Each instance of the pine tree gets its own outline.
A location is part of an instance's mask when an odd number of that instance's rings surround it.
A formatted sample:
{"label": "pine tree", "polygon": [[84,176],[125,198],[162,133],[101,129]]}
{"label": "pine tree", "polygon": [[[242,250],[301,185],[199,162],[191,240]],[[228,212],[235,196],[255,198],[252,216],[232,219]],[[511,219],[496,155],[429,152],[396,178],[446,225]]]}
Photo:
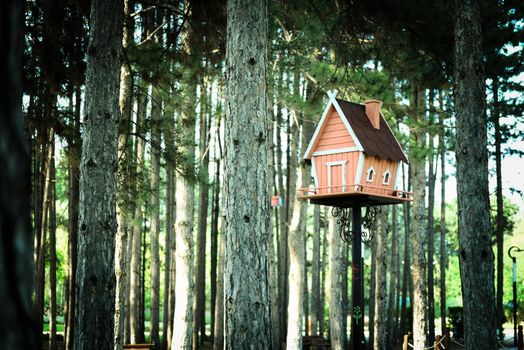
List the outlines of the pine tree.
{"label": "pine tree", "polygon": [[329,215],[328,227],[329,243],[329,275],[330,279],[329,298],[329,328],[331,347],[336,350],[340,350],[344,348],[344,336],[342,328],[342,317],[341,294],[339,282],[342,256],[340,248],[341,244],[342,244],[339,232],[339,227],[335,218],[331,215]]}
{"label": "pine tree", "polygon": [[227,97],[225,138],[226,160],[225,164],[226,232],[224,287],[225,317],[225,349],[248,348],[256,344],[257,349],[268,349],[272,346],[269,287],[269,202],[267,184],[267,158],[269,141],[266,75],[267,63],[267,2],[263,0],[252,1],[242,0],[228,0],[227,5],[227,47],[226,51]]}
{"label": "pine tree", "polygon": [[493,349],[497,348],[496,333],[495,295],[493,283],[494,279],[494,258],[491,246],[491,235],[489,207],[486,118],[485,113],[485,86],[483,65],[480,4],[477,0],[455,1],[454,21],[455,25],[454,76],[455,93],[456,129],[457,191],[458,201],[458,227],[460,251],[459,255],[464,311],[465,341],[466,349]]}
{"label": "pine tree", "polygon": [[425,224],[425,187],[426,183],[425,170],[425,157],[424,153],[425,141],[425,133],[422,126],[422,116],[424,112],[424,91],[417,86],[412,87],[412,100],[414,107],[415,118],[416,122],[412,129],[413,138],[414,138],[411,150],[410,168],[412,176],[413,190],[413,220],[411,237],[413,250],[412,264],[411,267],[413,282],[413,346],[421,349],[426,347],[426,325],[427,319],[425,314],[427,306],[427,286],[426,282],[427,260],[426,254],[427,240],[427,232]]}
{"label": "pine tree", "polygon": [[374,338],[373,345],[375,350],[384,350],[388,348],[387,327],[387,244],[388,222],[388,215],[389,209],[387,206],[383,206],[376,218],[377,224],[376,233],[374,237],[376,241],[376,266],[375,297]]}
{"label": "pine tree", "polygon": [[80,168],[80,196],[77,283],[78,288],[75,329],[75,349],[111,349],[114,341],[115,281],[114,259],[115,247],[114,243],[117,228],[116,215],[116,181],[118,126],[119,116],[118,99],[122,42],[123,0],[109,2],[94,0],[91,8],[89,41],[85,95],[85,111],[82,153]]}
{"label": "pine tree", "polygon": [[0,171],[1,176],[0,189],[2,195],[0,199],[0,239],[2,243],[0,247],[0,305],[2,309],[0,324],[3,334],[9,335],[0,338],[0,349],[21,349],[36,350],[39,334],[35,328],[35,321],[31,304],[32,270],[32,241],[30,215],[30,160],[23,128],[23,119],[21,111],[22,101],[22,71],[24,15],[23,16],[24,1],[3,2],[0,6],[0,49],[2,53],[0,57],[0,77],[6,90],[0,97],[0,109],[2,116],[0,120],[0,156],[5,162]]}

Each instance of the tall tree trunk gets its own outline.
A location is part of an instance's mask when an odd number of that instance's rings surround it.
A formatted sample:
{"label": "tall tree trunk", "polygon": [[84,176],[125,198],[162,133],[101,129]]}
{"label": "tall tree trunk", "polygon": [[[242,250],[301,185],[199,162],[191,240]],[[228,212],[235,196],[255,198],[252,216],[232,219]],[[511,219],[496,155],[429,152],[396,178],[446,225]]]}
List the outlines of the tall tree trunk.
{"label": "tall tree trunk", "polygon": [[342,262],[341,261],[342,257],[340,247],[342,243],[339,232],[339,228],[335,218],[329,212],[329,227],[328,231],[329,239],[329,260],[330,282],[330,288],[329,309],[330,313],[329,317],[330,323],[330,332],[331,348],[337,350],[344,349],[344,337],[342,329],[341,298],[341,292],[339,283],[340,279],[341,266]]}
{"label": "tall tree trunk", "polygon": [[[34,217],[33,224],[33,265],[32,278],[33,276],[32,286],[34,293],[34,298],[32,297],[34,315],[34,319],[36,323],[36,330],[40,336],[42,329],[41,319],[38,316],[40,308],[39,301],[41,298],[38,287],[41,284],[42,276],[39,272],[39,262],[40,248],[42,236],[42,223],[43,195],[46,182],[42,183],[42,179],[43,177],[45,182],[45,169],[43,170],[45,162],[45,158],[43,148],[38,139],[38,135],[40,132],[37,127],[37,135],[35,135],[32,149],[34,161],[34,170],[32,175],[34,179],[33,184],[32,202],[33,208],[32,213]],[[43,346],[41,338],[39,337],[37,342],[39,349]]]}
{"label": "tall tree trunk", "polygon": [[150,201],[151,205],[150,256],[151,287],[150,296],[150,325],[151,342],[155,344],[155,348],[159,349],[159,325],[160,317],[159,313],[160,301],[160,261],[159,244],[160,222],[160,190],[159,186],[160,170],[160,160],[161,136],[160,125],[162,117],[161,113],[163,106],[160,88],[157,84],[153,85],[151,116],[152,120],[151,129],[151,196]]}
{"label": "tall tree trunk", "polygon": [[426,332],[427,288],[426,281],[427,259],[426,255],[427,239],[427,235],[425,221],[425,190],[426,186],[425,169],[425,156],[422,154],[425,147],[425,133],[422,124],[423,120],[424,102],[424,91],[417,87],[413,87],[412,100],[414,109],[416,125],[412,127],[413,142],[411,146],[411,168],[413,191],[413,220],[411,238],[412,242],[413,256],[411,267],[413,282],[413,344],[416,349],[424,349],[427,343]]}
{"label": "tall tree trunk", "polygon": [[398,232],[398,206],[393,204],[392,211],[391,244],[390,267],[389,282],[389,292],[387,306],[387,348],[393,348],[395,338],[395,328],[396,324],[395,320],[397,293],[398,289],[397,286],[399,278],[399,252],[398,241],[399,237]]}
{"label": "tall tree trunk", "polygon": [[[413,299],[409,298],[409,287],[411,275],[411,259],[410,252],[411,248],[410,241],[410,234],[411,230],[410,225],[410,212],[411,212],[409,203],[405,203],[403,206],[404,214],[404,238],[403,265],[401,299],[402,299],[401,306],[400,330],[400,334],[403,335],[407,333],[407,325],[409,317],[407,307],[407,303],[408,297],[412,306]],[[408,188],[409,191],[409,185]]]}
{"label": "tall tree trunk", "polygon": [[88,50],[85,91],[85,111],[82,154],[80,166],[80,203],[78,249],[77,284],[78,288],[75,329],[75,348],[79,350],[84,349],[110,349],[114,342],[115,278],[114,256],[117,225],[116,216],[116,177],[118,132],[117,127],[119,118],[118,95],[120,76],[120,59],[122,44],[123,0],[107,2],[99,0],[94,0],[91,7],[90,18],[90,30]]}
{"label": "tall tree trunk", "polygon": [[[120,73],[120,82],[119,105],[121,117],[119,121],[118,154],[119,177],[118,186],[119,198],[117,198],[117,210],[118,228],[115,252],[116,285],[115,320],[115,350],[122,349],[124,341],[124,326],[127,316],[126,301],[128,300],[129,288],[128,244],[128,233],[130,230],[130,220],[129,215],[132,198],[129,187],[130,181],[130,162],[132,158],[129,147],[130,128],[132,115],[133,93],[133,84],[130,66],[130,62],[124,61],[121,66]],[[131,14],[133,10],[130,0],[124,0],[124,15],[123,38],[122,45],[124,50],[132,44],[134,32],[133,21]]]}
{"label": "tall tree trunk", "polygon": [[269,142],[266,74],[267,64],[267,1],[228,0],[227,5],[227,49],[226,49],[228,101],[226,112],[225,145],[226,149],[225,183],[226,205],[226,237],[224,291],[225,313],[225,349],[248,348],[255,342],[259,349],[270,349],[272,344],[269,286],[269,203],[267,183],[268,147]]}
{"label": "tall tree trunk", "polygon": [[[348,322],[349,310],[351,310],[351,303],[349,297],[349,282],[351,277],[348,275],[350,266],[349,260],[350,256],[350,248],[349,244],[345,244],[344,241],[341,245],[342,253],[342,266],[341,264],[342,272],[340,278],[341,289],[342,317],[342,330],[344,345],[345,350],[349,347],[348,326]],[[349,325],[350,328],[350,322]]]}
{"label": "tall tree trunk", "polygon": [[50,298],[50,311],[49,320],[50,324],[49,337],[49,350],[57,350],[57,319],[56,321],[57,313],[56,288],[56,267],[57,263],[56,246],[56,180],[55,157],[55,147],[54,145],[55,141],[53,136],[50,147],[51,151],[50,168],[50,187],[49,191],[50,195],[49,212],[49,276]]}
{"label": "tall tree trunk", "polygon": [[320,241],[321,233],[320,210],[320,205],[314,205],[314,212],[313,216],[314,224],[313,240],[312,255],[312,262],[311,273],[312,277],[311,282],[311,323],[312,327],[311,331],[311,335],[317,335],[319,331],[319,324],[323,318],[320,300],[320,268],[321,258]]}
{"label": "tall tree trunk", "polygon": [[497,348],[496,331],[496,321],[494,284],[494,257],[491,247],[490,210],[489,203],[488,176],[487,137],[485,106],[485,85],[483,64],[480,3],[474,0],[457,1],[455,2],[454,19],[455,54],[454,62],[455,106],[457,119],[456,124],[456,145],[457,179],[459,255],[464,312],[465,342],[466,349],[493,349]]}
{"label": "tall tree trunk", "polygon": [[376,270],[377,265],[376,250],[377,241],[374,238],[371,242],[371,267],[370,278],[369,301],[368,327],[369,331],[368,346],[370,349],[374,349],[375,335],[375,318],[376,316],[375,311],[376,295],[376,281],[377,277]]}
{"label": "tall tree trunk", "polygon": [[224,263],[225,253],[225,217],[222,218],[221,233],[219,239],[219,263],[218,268],[217,287],[216,285],[217,291],[216,300],[219,302],[216,304],[215,317],[215,322],[213,346],[213,350],[220,350],[224,349],[224,269],[225,261]]}
{"label": "tall tree trunk", "polygon": [[[277,215],[274,215],[274,222],[270,219],[270,235],[269,246],[270,274],[269,281],[271,300],[271,317],[273,349],[279,349],[280,345],[280,309],[278,293],[279,291],[278,256],[278,246],[276,243],[278,240],[278,232],[279,224]],[[268,196],[271,198],[276,187],[276,175],[274,157],[275,151],[274,132],[275,117],[273,111],[267,111],[271,119],[268,125],[269,144],[268,151]],[[269,74],[270,86],[274,85],[274,81]],[[278,213],[278,207],[270,209],[276,214]],[[268,107],[272,109],[274,105],[270,104]]]}
{"label": "tall tree trunk", "polygon": [[[142,237],[141,244],[141,254],[140,277],[140,291],[139,330],[140,342],[144,342],[145,340],[145,291],[146,261],[147,251],[148,249],[146,240],[147,228],[147,218],[144,218],[143,222],[143,226],[141,236]],[[144,204],[144,214],[148,205],[147,199]]]}
{"label": "tall tree trunk", "polygon": [[139,135],[136,138],[134,179],[133,192],[135,195],[134,212],[132,224],[132,230],[131,249],[130,253],[131,257],[130,272],[130,306],[129,310],[130,318],[130,343],[138,343],[144,341],[143,326],[143,322],[141,315],[144,306],[141,302],[141,292],[142,288],[141,277],[142,245],[142,241],[143,201],[138,192],[144,181],[145,129],[145,125],[147,105],[147,100],[145,94],[139,93],[137,97],[137,110],[135,134]]}
{"label": "tall tree trunk", "polygon": [[496,175],[496,205],[497,209],[496,216],[496,233],[497,261],[496,274],[497,278],[496,282],[497,288],[496,302],[497,318],[497,325],[501,332],[504,321],[503,298],[504,250],[504,206],[502,190],[502,167],[501,169],[502,154],[501,150],[502,140],[500,125],[499,94],[499,87],[497,79],[496,77],[493,82],[493,121],[495,129],[495,153]]}
{"label": "tall tree trunk", "polygon": [[67,310],[65,324],[65,350],[73,350],[76,290],[77,245],[78,235],[79,195],[79,168],[81,148],[80,125],[81,99],[80,87],[76,85],[75,89],[74,132],[74,136],[69,146],[68,154],[69,166],[69,187],[68,210],[68,226],[69,234],[68,239],[67,282],[68,284],[67,289],[68,293],[67,298]]}
{"label": "tall tree trunk", "polygon": [[278,281],[279,286],[278,301],[280,310],[279,315],[280,331],[275,335],[277,344],[282,344],[285,336],[287,321],[287,301],[288,293],[287,289],[288,283],[288,232],[287,219],[288,197],[287,199],[284,183],[284,164],[282,138],[283,125],[282,106],[279,100],[282,96],[282,92],[284,81],[282,68],[279,72],[277,102],[275,120],[276,118],[276,163],[277,193],[282,199],[282,205],[278,209],[278,228],[279,232],[278,247]]}
{"label": "tall tree trunk", "polygon": [[[42,216],[40,221],[41,227],[39,231],[40,235],[38,247],[35,281],[35,314],[37,318],[37,328],[40,335],[43,331],[44,301],[45,301],[45,267],[47,251],[47,236],[49,211],[51,179],[51,164],[53,147],[51,147],[51,143],[54,139],[54,132],[51,128],[47,139],[43,148],[45,149],[44,174],[44,180],[43,193],[40,212]],[[40,339],[38,343],[42,343]]]}
{"label": "tall tree trunk", "polygon": [[434,289],[434,266],[433,262],[434,258],[435,242],[434,214],[435,196],[436,170],[436,164],[438,160],[438,152],[433,151],[435,146],[434,141],[435,136],[434,129],[434,115],[435,111],[434,106],[434,91],[432,88],[429,92],[429,130],[428,134],[429,138],[428,157],[429,166],[428,169],[428,191],[427,242],[427,295],[428,343],[433,344],[435,340],[435,312]]}
{"label": "tall tree trunk", "polygon": [[24,2],[19,0],[2,3],[0,14],[0,53],[0,78],[5,89],[0,97],[0,141],[0,154],[3,164],[0,168],[0,194],[0,214],[1,220],[0,229],[0,306],[2,311],[0,317],[0,328],[5,336],[0,337],[0,349],[23,349],[34,350],[38,349],[37,340],[42,336],[36,331],[34,315],[31,305],[32,277],[32,246],[30,209],[31,169],[28,147],[23,129],[22,104],[22,79],[24,11]]}
{"label": "tall tree trunk", "polygon": [[[304,310],[305,260],[305,244],[304,233],[302,230],[302,223],[306,222],[307,208],[307,201],[299,201],[296,192],[293,195],[294,203],[288,238],[289,254],[290,261],[288,281],[289,285],[288,304],[288,321],[286,347],[288,349],[302,349],[302,338]],[[306,183],[308,176],[306,163],[303,161],[299,164],[296,185],[297,189],[303,187]],[[303,132],[302,141],[302,149],[299,150],[299,155],[292,153],[291,156],[296,158],[301,156],[305,150],[306,141],[310,137]],[[296,139],[297,145],[300,140]],[[298,131],[299,127],[297,124],[296,128]],[[298,120],[293,122],[298,124]],[[304,124],[304,131],[306,127]]]}
{"label": "tall tree trunk", "polygon": [[439,146],[441,173],[441,192],[440,227],[440,276],[440,305],[441,323],[442,335],[447,334],[447,322],[446,317],[447,313],[446,302],[446,276],[447,260],[446,237],[446,191],[445,187],[446,181],[446,174],[445,170],[446,158],[445,135],[445,128],[443,106],[443,95],[442,90],[439,93],[439,106],[441,110],[440,119]]}
{"label": "tall tree trunk", "polygon": [[207,97],[208,93],[205,82],[201,87],[200,135],[200,142],[199,146],[200,162],[199,199],[198,229],[196,243],[196,254],[195,259],[196,269],[194,317],[193,332],[193,349],[197,349],[201,344],[205,337],[205,279],[206,257],[207,220],[209,196],[208,176],[209,160],[209,155],[208,146],[209,142],[208,135],[209,137],[208,105]]}
{"label": "tall tree trunk", "polygon": [[373,344],[375,350],[385,350],[388,348],[387,309],[388,294],[387,293],[387,244],[388,222],[388,215],[389,209],[387,206],[383,206],[376,218],[377,224],[376,234],[374,238],[376,241],[376,267],[375,302],[375,317],[374,322],[375,336]]}
{"label": "tall tree trunk", "polygon": [[[182,84],[182,90],[186,92],[184,102],[179,119],[183,130],[178,136],[178,150],[184,157],[184,163],[180,165],[184,168],[184,174],[177,174],[176,179],[177,194],[176,199],[176,284],[177,292],[174,319],[174,324],[178,330],[173,331],[172,349],[190,349],[192,345],[193,307],[194,284],[193,277],[194,251],[193,228],[194,202],[195,144],[195,120],[197,83],[196,69],[201,65],[197,55],[194,59],[193,73]],[[197,54],[193,43],[192,32],[186,27],[183,40],[183,49],[189,57]]]}
{"label": "tall tree trunk", "polygon": [[174,268],[175,241],[174,236],[175,200],[175,164],[174,159],[175,155],[173,131],[175,127],[174,122],[174,111],[171,103],[167,102],[165,109],[167,121],[163,123],[164,129],[164,141],[166,149],[166,178],[167,185],[166,192],[166,226],[165,249],[164,282],[163,313],[163,341],[162,349],[167,350],[171,348],[171,343],[173,327],[172,323],[175,304],[175,291]]}
{"label": "tall tree trunk", "polygon": [[326,208],[324,208],[324,216],[322,240],[322,248],[321,255],[322,253],[321,272],[320,303],[321,317],[319,321],[319,331],[320,335],[324,336],[325,332],[325,315],[324,315],[326,300],[326,271],[328,263],[328,249],[327,251],[328,243],[328,216]]}
{"label": "tall tree trunk", "polygon": [[215,337],[217,304],[222,302],[222,300],[217,298],[218,288],[217,284],[218,282],[217,272],[218,264],[218,243],[220,207],[220,192],[221,188],[220,183],[221,153],[220,136],[219,138],[220,123],[221,119],[219,115],[216,127],[215,153],[215,174],[213,188],[213,205],[212,216],[211,239],[210,245],[211,251],[210,281],[211,307],[211,334],[210,338],[212,343],[214,344]]}

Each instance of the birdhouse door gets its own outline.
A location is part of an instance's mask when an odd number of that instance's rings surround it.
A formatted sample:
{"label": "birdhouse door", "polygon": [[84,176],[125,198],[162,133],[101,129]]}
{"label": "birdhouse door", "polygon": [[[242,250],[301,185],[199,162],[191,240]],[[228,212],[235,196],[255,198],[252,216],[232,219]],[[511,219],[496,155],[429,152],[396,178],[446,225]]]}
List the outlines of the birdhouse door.
{"label": "birdhouse door", "polygon": [[328,177],[328,193],[337,193],[346,191],[346,161],[338,161],[334,162],[326,162]]}

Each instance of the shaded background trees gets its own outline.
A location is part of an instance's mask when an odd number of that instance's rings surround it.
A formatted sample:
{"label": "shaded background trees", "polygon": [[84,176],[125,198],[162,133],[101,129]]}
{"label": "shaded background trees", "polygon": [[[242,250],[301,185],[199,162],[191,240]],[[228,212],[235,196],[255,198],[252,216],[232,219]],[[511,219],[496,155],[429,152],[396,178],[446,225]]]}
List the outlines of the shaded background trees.
{"label": "shaded background trees", "polygon": [[[452,4],[444,1],[354,2],[298,1],[268,3],[267,108],[268,192],[282,202],[268,212],[272,219],[269,247],[273,348],[300,334],[321,334],[328,337],[331,293],[338,294],[343,307],[349,298],[346,286],[349,264],[329,265],[335,253],[344,261],[348,249],[332,250],[326,238],[327,217],[322,209],[294,201],[297,187],[310,185],[301,163],[303,146],[321,114],[327,90],[338,89],[340,96],[358,103],[373,97],[384,101],[383,113],[406,149],[410,146],[411,174],[404,170],[402,183],[419,194],[419,202],[390,210],[387,246],[388,273],[387,323],[378,322],[374,334],[385,334],[380,325],[385,324],[392,344],[412,327],[412,300],[425,297],[421,291],[438,295],[433,312],[415,317],[415,325],[436,324],[436,332],[445,328],[446,306],[461,305],[458,273],[456,203],[443,201],[454,192],[455,105],[451,88],[455,63],[453,57]],[[210,341],[219,346],[223,340],[221,314],[224,258],[219,254],[224,236],[224,159],[225,91],[226,5],[219,1],[164,2],[128,1],[120,70],[121,114],[118,127],[118,185],[116,190],[119,224],[118,236],[128,242],[116,261],[119,279],[130,288],[121,294],[119,333],[124,343],[154,340],[158,348],[170,347],[176,330],[186,329],[185,345],[197,348]],[[52,300],[56,300],[56,332],[64,332],[68,350],[72,348],[75,331],[76,265],[86,254],[77,255],[81,137],[88,129],[82,109],[87,97],[85,79],[90,1],[33,1],[27,2],[24,65],[24,111],[32,164],[32,213],[34,242],[35,306],[40,332],[55,322]],[[486,62],[486,95],[489,154],[494,160],[493,173],[497,175],[493,242],[497,242],[497,312],[501,321],[504,307],[504,242],[511,231],[510,203],[503,196],[509,193],[502,174],[504,157],[515,157],[519,151],[510,145],[521,137],[522,83],[516,78],[522,70],[522,3],[510,0],[498,3],[480,1],[483,56]],[[370,248],[365,248],[365,291],[378,282],[369,278],[373,259]],[[340,308],[341,339],[347,337],[348,308]],[[330,290],[330,273],[338,268],[339,290]],[[175,311],[184,304],[185,320],[174,323]],[[413,280],[410,265],[428,267],[418,269],[420,279]],[[176,290],[176,279],[187,281],[187,291]],[[288,307],[301,311],[299,317],[288,319]],[[367,306],[380,295],[365,293]],[[300,287],[290,280],[290,276],[304,284]],[[56,221],[56,243],[51,239]],[[428,285],[418,289],[418,280]],[[56,172],[51,171],[54,154]],[[56,288],[51,282],[56,271]]]}

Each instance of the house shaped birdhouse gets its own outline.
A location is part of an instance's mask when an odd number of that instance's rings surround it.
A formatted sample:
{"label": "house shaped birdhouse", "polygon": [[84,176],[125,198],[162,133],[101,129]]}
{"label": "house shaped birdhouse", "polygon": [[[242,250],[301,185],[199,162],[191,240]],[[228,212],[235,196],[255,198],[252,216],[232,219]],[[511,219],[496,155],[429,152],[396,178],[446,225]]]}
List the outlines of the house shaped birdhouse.
{"label": "house shaped birdhouse", "polygon": [[402,163],[409,164],[406,155],[380,112],[382,102],[375,100],[367,101],[364,105],[337,99],[336,92],[328,92],[329,101],[304,156],[306,162],[310,162],[314,187],[299,189],[299,199],[309,199],[312,203],[332,206],[347,207],[357,206],[394,204],[412,200],[411,194],[399,188],[399,177],[401,173]]}

